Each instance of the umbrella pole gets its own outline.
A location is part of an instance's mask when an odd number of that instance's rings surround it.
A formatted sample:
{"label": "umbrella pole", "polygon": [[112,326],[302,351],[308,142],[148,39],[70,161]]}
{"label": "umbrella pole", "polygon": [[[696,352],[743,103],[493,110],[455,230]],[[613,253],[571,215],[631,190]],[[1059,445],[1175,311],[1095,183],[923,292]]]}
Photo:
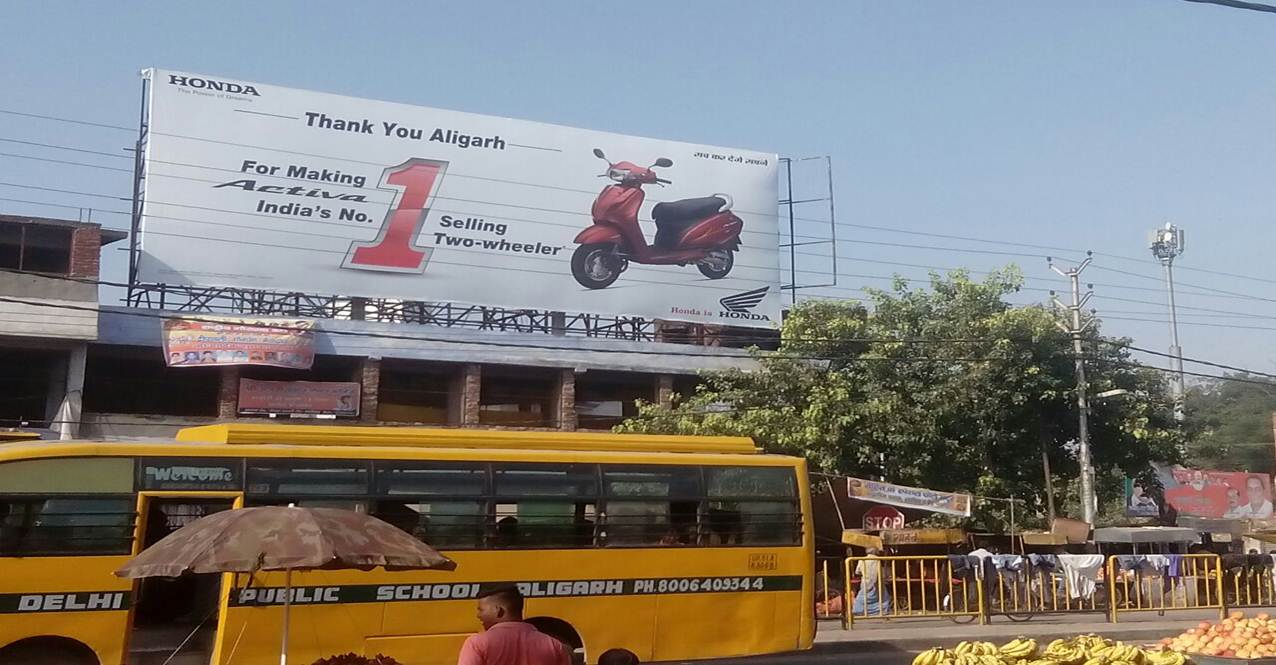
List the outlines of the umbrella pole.
{"label": "umbrella pole", "polygon": [[292,568],[286,568],[285,591],[285,595],[283,611],[283,622],[282,639],[280,659],[280,665],[287,665],[287,656],[289,637],[290,614],[292,581]]}

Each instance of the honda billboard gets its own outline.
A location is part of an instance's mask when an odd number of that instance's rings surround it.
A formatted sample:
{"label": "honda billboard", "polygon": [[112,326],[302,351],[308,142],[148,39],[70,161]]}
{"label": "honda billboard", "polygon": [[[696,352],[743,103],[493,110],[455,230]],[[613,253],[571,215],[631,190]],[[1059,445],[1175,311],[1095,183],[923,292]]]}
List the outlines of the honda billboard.
{"label": "honda billboard", "polygon": [[150,70],[145,196],[139,237],[138,278],[141,282],[234,287],[618,315],[761,327],[778,326],[780,310],[776,155],[652,139],[300,90],[196,74]]}

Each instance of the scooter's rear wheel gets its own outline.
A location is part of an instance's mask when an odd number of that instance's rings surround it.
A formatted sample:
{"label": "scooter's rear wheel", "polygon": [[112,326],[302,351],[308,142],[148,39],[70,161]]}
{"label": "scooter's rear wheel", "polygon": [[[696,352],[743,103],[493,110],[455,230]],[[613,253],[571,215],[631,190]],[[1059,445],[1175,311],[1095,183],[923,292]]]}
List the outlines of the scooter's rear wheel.
{"label": "scooter's rear wheel", "polygon": [[622,270],[621,260],[615,255],[614,247],[609,244],[585,244],[578,247],[572,255],[571,268],[574,278],[583,286],[590,289],[603,289],[615,282]]}
{"label": "scooter's rear wheel", "polygon": [[732,269],[734,262],[734,251],[730,250],[712,250],[707,254],[706,258],[697,263],[697,267],[702,274],[710,279],[720,279],[726,277]]}

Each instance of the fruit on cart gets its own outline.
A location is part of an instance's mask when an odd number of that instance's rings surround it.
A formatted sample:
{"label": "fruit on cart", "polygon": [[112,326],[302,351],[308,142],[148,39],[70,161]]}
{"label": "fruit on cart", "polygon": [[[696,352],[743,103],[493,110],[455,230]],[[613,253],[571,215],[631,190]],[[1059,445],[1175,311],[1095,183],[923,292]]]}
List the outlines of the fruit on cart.
{"label": "fruit on cart", "polygon": [[1030,660],[1035,656],[1038,646],[1036,640],[1020,637],[1006,644],[1001,646],[999,650],[1001,655],[1005,658],[1013,660]]}
{"label": "fruit on cart", "polygon": [[1042,650],[1034,639],[1020,637],[1000,646],[987,642],[963,641],[952,649],[934,648],[919,653],[913,661],[913,665],[1189,665],[1184,655],[1165,646],[1149,649],[1106,639],[1095,635],[1080,635],[1075,637],[1052,640]]}
{"label": "fruit on cart", "polygon": [[[1185,653],[1248,659],[1276,657],[1276,620],[1266,613],[1260,613],[1248,618],[1242,612],[1236,611],[1220,622],[1205,621],[1177,636],[1161,640],[1160,644],[1171,650]],[[1158,662],[1153,665],[1176,665]]]}

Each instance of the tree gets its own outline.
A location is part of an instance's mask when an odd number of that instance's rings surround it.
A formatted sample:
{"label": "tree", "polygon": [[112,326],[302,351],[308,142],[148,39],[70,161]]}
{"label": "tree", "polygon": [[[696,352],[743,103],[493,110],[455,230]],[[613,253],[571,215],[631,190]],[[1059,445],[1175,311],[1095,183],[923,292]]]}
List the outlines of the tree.
{"label": "tree", "polygon": [[[1022,282],[1013,266],[976,283],[964,272],[932,276],[928,288],[912,288],[901,278],[888,290],[870,290],[869,306],[839,301],[809,301],[793,308],[784,322],[779,350],[757,353],[757,370],[706,373],[697,392],[670,407],[642,404],[639,416],[619,426],[620,431],[750,435],[767,451],[806,456],[815,471],[884,479],[903,484],[1025,500],[1030,513],[1041,514],[1045,503],[1041,451],[1050,455],[1052,473],[1062,478],[1077,477],[1075,380],[1070,338],[1055,325],[1056,315],[1041,306],[1014,307],[1005,300]],[[1092,392],[1124,387],[1135,398],[1099,402],[1092,407],[1090,426],[1101,491],[1108,497],[1119,491],[1121,475],[1148,476],[1148,461],[1177,461],[1181,442],[1163,376],[1134,362],[1120,341],[1106,340],[1093,331],[1086,338]],[[978,503],[976,525],[987,527],[1002,520],[1005,504]]]}
{"label": "tree", "polygon": [[1244,470],[1267,473],[1273,471],[1273,427],[1272,416],[1276,411],[1276,381],[1261,376],[1237,373],[1227,375],[1227,379],[1216,379],[1201,383],[1189,389],[1186,399],[1186,409],[1202,430],[1187,460],[1193,467],[1227,470]]}

